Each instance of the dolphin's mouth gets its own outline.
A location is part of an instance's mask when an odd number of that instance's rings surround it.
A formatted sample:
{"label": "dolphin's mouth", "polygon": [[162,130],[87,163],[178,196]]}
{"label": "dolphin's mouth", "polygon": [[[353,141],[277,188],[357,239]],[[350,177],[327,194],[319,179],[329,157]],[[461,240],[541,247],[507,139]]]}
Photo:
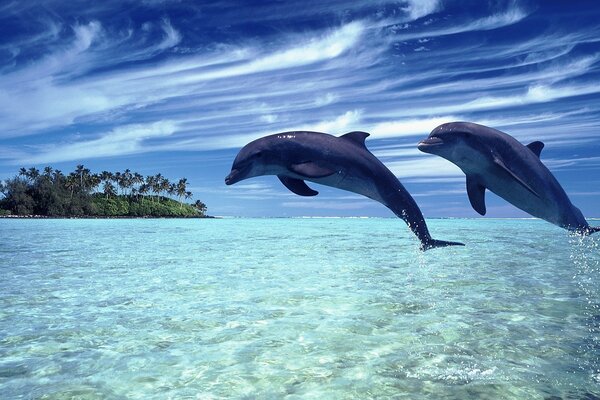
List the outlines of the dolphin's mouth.
{"label": "dolphin's mouth", "polygon": [[228,176],[225,177],[225,184],[227,185],[231,185],[239,181],[240,179],[240,170],[236,169],[232,169]]}
{"label": "dolphin's mouth", "polygon": [[436,147],[444,144],[444,142],[441,138],[433,136],[431,136],[423,140],[418,143],[417,148],[422,151],[427,152],[427,150],[433,147]]}

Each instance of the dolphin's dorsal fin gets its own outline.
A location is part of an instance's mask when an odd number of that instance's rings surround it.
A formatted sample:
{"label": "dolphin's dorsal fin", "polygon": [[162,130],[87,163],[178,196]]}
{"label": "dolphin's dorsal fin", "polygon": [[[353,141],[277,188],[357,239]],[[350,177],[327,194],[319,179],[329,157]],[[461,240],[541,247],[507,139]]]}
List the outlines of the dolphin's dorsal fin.
{"label": "dolphin's dorsal fin", "polygon": [[539,194],[532,188],[522,179],[507,167],[500,157],[496,155],[494,155],[494,163],[501,168],[506,172],[521,185],[530,192],[537,197],[540,198]]}
{"label": "dolphin's dorsal fin", "polygon": [[278,175],[279,180],[283,183],[284,186],[294,193],[301,196],[314,196],[318,194],[318,192],[310,188],[306,184],[303,180],[287,177],[288,176]]}
{"label": "dolphin's dorsal fin", "polygon": [[335,173],[336,171],[326,167],[321,166],[311,161],[291,165],[289,169],[297,174],[307,178],[321,178],[329,176]]}
{"label": "dolphin's dorsal fin", "polygon": [[542,150],[544,147],[544,143],[540,141],[535,141],[530,143],[525,147],[528,147],[539,159]]}
{"label": "dolphin's dorsal fin", "polygon": [[478,179],[472,176],[467,175],[466,180],[466,184],[469,200],[474,210],[481,215],[486,215],[485,192],[486,188],[480,183]]}
{"label": "dolphin's dorsal fin", "polygon": [[353,142],[354,143],[359,145],[365,147],[365,140],[370,134],[366,132],[360,131],[351,131],[339,137]]}

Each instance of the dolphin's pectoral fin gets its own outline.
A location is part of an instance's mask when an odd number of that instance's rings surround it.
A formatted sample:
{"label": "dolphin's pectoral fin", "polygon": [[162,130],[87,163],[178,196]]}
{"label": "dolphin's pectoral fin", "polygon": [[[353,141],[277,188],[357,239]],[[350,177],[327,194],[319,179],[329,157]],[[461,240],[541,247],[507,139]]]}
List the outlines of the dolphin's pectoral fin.
{"label": "dolphin's pectoral fin", "polygon": [[544,147],[544,143],[540,141],[535,141],[525,146],[528,147],[539,159],[542,150]]}
{"label": "dolphin's pectoral fin", "polygon": [[532,188],[523,180],[507,167],[504,163],[498,156],[494,156],[494,163],[501,168],[506,172],[522,186],[534,195],[539,198],[540,198],[539,194]]}
{"label": "dolphin's pectoral fin", "polygon": [[474,210],[478,212],[481,216],[486,214],[485,196],[485,187],[479,183],[477,179],[472,176],[467,176],[466,183],[469,200]]}
{"label": "dolphin's pectoral fin", "polygon": [[294,172],[302,176],[309,178],[321,178],[333,175],[336,171],[326,167],[321,166],[313,162],[302,162],[304,163],[295,164],[291,165],[289,169]]}
{"label": "dolphin's pectoral fin", "polygon": [[365,142],[365,140],[370,134],[366,132],[358,131],[353,131],[351,132],[350,132],[340,136],[340,138],[346,139],[351,141],[354,143],[359,145],[363,147],[366,147]]}
{"label": "dolphin's pectoral fin", "polygon": [[294,193],[301,196],[314,196],[318,194],[318,191],[316,191],[307,186],[303,180],[287,177],[282,175],[278,175],[279,180],[282,182],[284,186]]}

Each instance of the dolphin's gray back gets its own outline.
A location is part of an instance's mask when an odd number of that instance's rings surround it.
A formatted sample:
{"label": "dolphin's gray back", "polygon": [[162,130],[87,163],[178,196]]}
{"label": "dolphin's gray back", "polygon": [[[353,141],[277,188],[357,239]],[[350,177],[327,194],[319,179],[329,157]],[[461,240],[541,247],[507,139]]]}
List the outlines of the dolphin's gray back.
{"label": "dolphin's gray back", "polygon": [[345,190],[363,195],[381,203],[388,208],[397,216],[403,219],[419,239],[423,242],[428,242],[432,240],[425,221],[420,209],[410,194],[392,172],[362,144],[352,142],[343,138],[325,134],[313,133],[314,137],[307,132],[307,137],[298,138],[305,143],[314,141],[314,149],[328,149],[327,154],[328,160],[339,169],[337,174],[325,178],[313,179],[307,179],[317,183]]}

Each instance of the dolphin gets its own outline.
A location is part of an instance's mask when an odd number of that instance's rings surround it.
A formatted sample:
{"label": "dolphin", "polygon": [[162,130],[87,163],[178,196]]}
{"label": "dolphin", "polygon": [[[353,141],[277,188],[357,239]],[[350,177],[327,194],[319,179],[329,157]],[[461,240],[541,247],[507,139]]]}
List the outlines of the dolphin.
{"label": "dolphin", "polygon": [[488,189],[525,212],[571,231],[586,235],[600,231],[600,227],[591,227],[578,208],[573,205],[562,187],[553,175],[539,158],[545,143],[535,141],[525,146],[510,135],[489,127],[468,122],[451,122],[436,127],[425,140],[419,142],[418,149],[426,153],[435,154],[444,158],[457,165],[466,174],[466,188],[470,202],[475,211],[482,215],[486,215],[485,190]]}
{"label": "dolphin", "polygon": [[379,202],[386,206],[396,215],[404,220],[420,241],[422,250],[453,245],[464,245],[461,243],[437,240],[431,237],[422,213],[413,198],[389,169],[366,148],[365,141],[369,133],[357,131],[347,133],[339,137],[324,133],[305,131],[292,131],[265,136],[249,143],[240,150],[233,163],[231,172],[225,179],[225,184],[230,185],[248,178],[265,175],[276,175],[286,188],[299,196],[316,196],[318,192],[310,188],[304,181],[309,181],[360,194]]}

